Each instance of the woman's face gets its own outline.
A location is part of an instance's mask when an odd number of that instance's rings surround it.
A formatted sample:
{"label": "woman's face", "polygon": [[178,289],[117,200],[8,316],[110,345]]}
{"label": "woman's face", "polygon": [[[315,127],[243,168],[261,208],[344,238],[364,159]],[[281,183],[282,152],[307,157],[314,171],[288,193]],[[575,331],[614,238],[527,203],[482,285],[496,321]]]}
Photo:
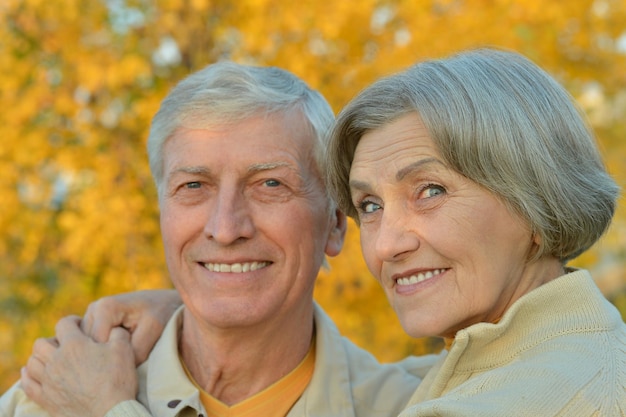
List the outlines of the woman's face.
{"label": "woman's face", "polygon": [[359,214],[362,250],[369,269],[380,283],[407,333],[413,337],[434,336],[453,337],[457,331],[478,322],[495,322],[516,299],[545,281],[543,269],[527,262],[534,243],[528,226],[521,217],[514,214],[492,193],[446,166],[418,115],[414,113],[404,116],[385,126],[365,134],[357,146],[350,173],[351,198]]}

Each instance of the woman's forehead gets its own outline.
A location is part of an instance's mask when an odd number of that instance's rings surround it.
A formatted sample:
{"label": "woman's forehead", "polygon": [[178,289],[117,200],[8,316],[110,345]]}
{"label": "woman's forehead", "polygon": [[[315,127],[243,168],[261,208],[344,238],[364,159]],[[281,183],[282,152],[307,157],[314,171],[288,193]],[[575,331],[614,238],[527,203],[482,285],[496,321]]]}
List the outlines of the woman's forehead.
{"label": "woman's forehead", "polygon": [[361,138],[355,149],[352,165],[359,164],[363,161],[371,162],[384,160],[390,163],[396,164],[401,161],[400,165],[406,165],[411,164],[415,158],[423,159],[425,155],[432,157],[439,157],[439,153],[428,131],[419,117],[415,114],[409,114],[393,121],[379,128],[366,132]]}

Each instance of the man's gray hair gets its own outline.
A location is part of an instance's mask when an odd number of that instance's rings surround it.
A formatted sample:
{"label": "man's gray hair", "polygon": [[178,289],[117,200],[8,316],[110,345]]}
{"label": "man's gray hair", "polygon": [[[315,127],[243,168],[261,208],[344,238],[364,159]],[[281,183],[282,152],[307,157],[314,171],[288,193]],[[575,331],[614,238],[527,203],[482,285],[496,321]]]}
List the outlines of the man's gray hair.
{"label": "man's gray hair", "polygon": [[274,67],[262,67],[242,65],[231,62],[219,62],[208,66],[184,79],[175,86],[162,102],[159,110],[153,118],[147,144],[150,167],[160,195],[163,190],[163,146],[168,139],[178,128],[203,129],[239,122],[260,113],[270,113],[300,111],[308,123],[302,128],[309,129],[316,142],[314,147],[318,168],[325,151],[328,132],[334,120],[334,115],[330,106],[323,96],[309,87],[299,78],[287,71]]}

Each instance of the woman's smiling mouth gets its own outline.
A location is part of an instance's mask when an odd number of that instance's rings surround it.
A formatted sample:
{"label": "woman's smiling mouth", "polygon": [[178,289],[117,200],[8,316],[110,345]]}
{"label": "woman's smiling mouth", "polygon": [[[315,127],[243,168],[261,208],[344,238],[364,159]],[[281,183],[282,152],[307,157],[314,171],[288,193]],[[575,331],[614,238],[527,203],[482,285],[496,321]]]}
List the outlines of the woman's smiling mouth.
{"label": "woman's smiling mouth", "polygon": [[446,271],[446,269],[436,269],[424,272],[421,272],[404,277],[396,278],[395,281],[397,285],[402,286],[411,285],[425,281],[434,277]]}

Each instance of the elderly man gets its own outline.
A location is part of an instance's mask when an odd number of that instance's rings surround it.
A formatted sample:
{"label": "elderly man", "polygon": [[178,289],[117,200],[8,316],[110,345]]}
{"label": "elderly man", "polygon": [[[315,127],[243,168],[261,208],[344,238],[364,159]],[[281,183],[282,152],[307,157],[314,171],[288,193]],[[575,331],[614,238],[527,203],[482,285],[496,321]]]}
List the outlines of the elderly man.
{"label": "elderly man", "polygon": [[[325,99],[285,70],[221,63],[211,65],[182,81],[167,96],[153,120],[148,141],[150,165],[158,190],[165,255],[171,279],[184,305],[173,315],[147,361],[135,372],[128,332],[116,327],[106,344],[95,343],[81,332],[79,320],[70,318],[57,325],[57,341],[40,342],[28,365],[29,374],[24,379],[28,393],[51,414],[57,416],[210,416],[214,415],[297,416],[304,415],[351,416],[391,416],[402,409],[429,364],[413,357],[398,364],[383,365],[340,335],[332,322],[313,301],[314,281],[326,255],[337,256],[342,246],[347,221],[326,194],[320,171],[326,133],[334,117]],[[0,399],[1,416],[44,415],[44,411],[25,396],[24,388],[18,383]]]}

